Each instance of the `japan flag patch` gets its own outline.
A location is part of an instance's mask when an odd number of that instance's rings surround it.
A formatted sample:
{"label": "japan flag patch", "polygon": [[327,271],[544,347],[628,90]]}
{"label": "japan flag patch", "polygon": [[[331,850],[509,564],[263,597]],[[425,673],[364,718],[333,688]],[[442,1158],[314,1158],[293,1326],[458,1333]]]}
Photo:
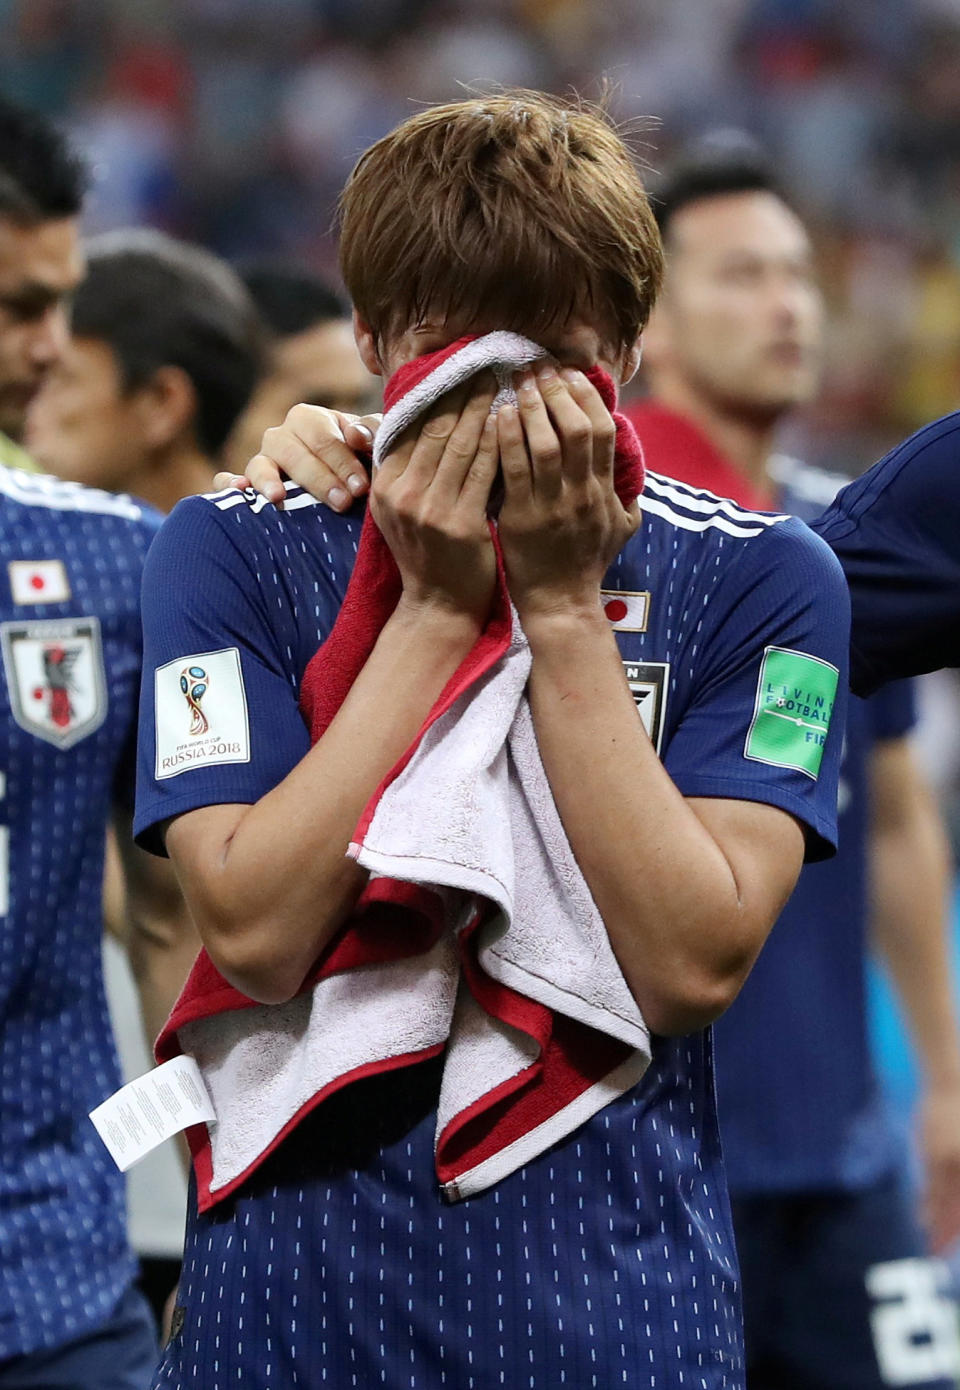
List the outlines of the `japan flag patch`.
{"label": "japan flag patch", "polygon": [[601,590],[601,605],[614,631],[634,632],[644,633],[647,629],[651,596],[649,591],[638,592]]}
{"label": "japan flag patch", "polygon": [[12,599],[15,605],[35,605],[65,602],[72,596],[64,562],[59,559],[13,561],[7,565]]}

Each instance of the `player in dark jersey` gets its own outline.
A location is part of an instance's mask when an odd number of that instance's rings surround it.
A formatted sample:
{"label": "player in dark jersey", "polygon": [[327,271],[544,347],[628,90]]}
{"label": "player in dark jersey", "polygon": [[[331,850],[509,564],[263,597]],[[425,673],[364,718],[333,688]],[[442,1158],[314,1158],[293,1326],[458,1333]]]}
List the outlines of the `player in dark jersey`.
{"label": "player in dark jersey", "polygon": [[[840,787],[838,856],[827,865],[806,868],[738,1001],[716,1026],[718,1101],[743,1279],[749,1384],[755,1388],[952,1384],[960,1365],[955,1308],[943,1293],[947,1268],[929,1259],[908,1192],[905,1157],[884,1109],[869,1054],[864,960],[873,928],[917,1040],[926,1079],[924,1142],[931,1236],[940,1247],[955,1238],[960,1178],[960,1055],[948,937],[948,856],[945,839],[906,738],[914,719],[912,691],[901,682],[869,701],[850,701]],[[822,310],[808,236],[754,148],[709,141],[682,161],[658,191],[656,206],[667,255],[664,290],[644,340],[650,397],[631,410],[650,465],[698,486],[811,519],[828,504],[844,480],[773,452],[776,428],[787,410],[812,398],[818,379]]]}
{"label": "player in dark jersey", "polygon": [[856,625],[851,644],[851,683],[854,690],[865,695],[891,679],[960,665],[960,491],[957,468],[957,443],[960,438],[960,414],[952,413],[919,430],[842,491],[815,525],[840,558],[848,579]]}
{"label": "player in dark jersey", "polygon": [[[217,454],[248,401],[262,365],[262,333],[255,307],[238,276],[212,253],[153,231],[139,229],[104,234],[87,243],[87,272],[72,301],[72,337],[31,405],[25,437],[41,463],[64,479],[143,497],[166,514],[181,497],[210,489]],[[177,892],[170,867],[125,843],[120,841],[129,876],[117,933],[129,955],[138,990],[123,972],[118,950],[111,955],[110,1002],[121,1044],[136,1054],[142,1031],[151,1047],[184,983],[200,945],[187,915],[170,911]],[[131,1232],[141,1256],[141,1281],[159,1314],[177,1278],[182,1221],[183,1179],[169,1150],[131,1172],[128,1187]],[[141,882],[144,859],[153,867],[149,882]],[[170,882],[163,884],[156,868],[168,871]],[[134,1064],[140,1073],[149,1065],[145,1057]]]}
{"label": "player in dark jersey", "polygon": [[[312,750],[296,701],[305,666],[332,626],[351,570],[361,515],[331,516],[293,487],[281,512],[234,491],[180,504],[161,534],[145,585],[147,645],[137,827],[146,844],[171,851],[213,960],[235,985],[282,1011],[361,883],[343,854],[365,800],[405,746],[477,631],[493,582],[484,507],[500,459],[506,488],[499,526],[511,591],[534,654],[530,690],[539,744],[561,814],[631,989],[658,1037],[644,1080],[556,1146],[477,1198],[447,1205],[437,1189],[432,1156],[438,1077],[434,1063],[352,1087],[314,1111],[235,1194],[189,1222],[180,1328],[167,1350],[156,1384],[229,1383],[595,1386],[742,1386],[736,1274],[712,1097],[709,1023],[731,1000],[806,855],[830,852],[840,728],[825,717],[835,696],[842,717],[845,590],[831,556],[799,522],[743,509],[651,474],[639,526],[598,479],[610,425],[578,368],[601,361],[618,377],[628,372],[657,278],[659,243],[627,153],[601,120],[526,93],[425,111],[367,153],[347,188],[343,256],[365,362],[385,372],[468,331],[502,323],[536,332],[566,368],[523,377],[519,405],[486,427],[492,391],[441,408],[383,464],[371,505],[403,574],[404,597],[334,722]],[[205,672],[203,743],[191,744],[189,704],[170,672]],[[644,623],[623,598],[602,609],[600,587],[643,601]],[[493,189],[500,219],[492,236],[482,212]],[[770,697],[778,736],[755,726]],[[818,728],[784,711],[799,698]]]}
{"label": "player in dark jersey", "polygon": [[[120,1081],[103,992],[101,959],[104,838],[114,804],[131,802],[132,740],[140,659],[139,590],[143,560],[157,520],[137,504],[3,467],[0,478],[0,914],[0,1386],[80,1390],[141,1390],[156,1352],[150,1312],[134,1287],[135,1267],[125,1234],[124,1183],[86,1116]],[[68,342],[67,298],[84,272],[77,224],[84,174],[57,134],[45,123],[0,100],[0,429],[18,437],[26,408]]]}

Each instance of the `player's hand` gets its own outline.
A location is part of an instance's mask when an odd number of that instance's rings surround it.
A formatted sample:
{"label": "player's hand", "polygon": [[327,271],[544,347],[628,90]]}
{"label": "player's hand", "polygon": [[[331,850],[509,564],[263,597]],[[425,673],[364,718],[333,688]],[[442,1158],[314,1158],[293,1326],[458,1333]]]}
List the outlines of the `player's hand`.
{"label": "player's hand", "polygon": [[283,474],[337,512],[347,510],[355,499],[368,491],[369,478],[356,453],[369,451],[382,415],[358,417],[318,406],[298,404],[289,411],[282,425],[268,429],[264,434],[260,451],[248,464],[243,475],[221,472],[214,479],[214,489],[252,487],[277,506],[282,506],[284,498]]}
{"label": "player's hand", "polygon": [[923,1099],[921,1110],[921,1140],[924,1164],[923,1217],[932,1249],[936,1252],[943,1251],[960,1238],[960,1085],[931,1087]]}
{"label": "player's hand", "polygon": [[615,422],[595,389],[583,374],[545,362],[518,379],[518,407],[502,407],[497,418],[505,501],[499,515],[499,531],[511,596],[522,619],[541,613],[565,613],[598,609],[600,585],[611,562],[639,525],[640,514],[636,504],[625,509],[614,490]]}
{"label": "player's hand", "polygon": [[489,412],[497,388],[491,374],[483,374],[478,379],[441,398],[427,416],[398,440],[377,471],[371,490],[371,511],[397,562],[403,581],[403,604],[407,610],[441,610],[469,616],[471,620],[482,625],[490,608],[497,567],[486,510],[498,463],[496,422]]}

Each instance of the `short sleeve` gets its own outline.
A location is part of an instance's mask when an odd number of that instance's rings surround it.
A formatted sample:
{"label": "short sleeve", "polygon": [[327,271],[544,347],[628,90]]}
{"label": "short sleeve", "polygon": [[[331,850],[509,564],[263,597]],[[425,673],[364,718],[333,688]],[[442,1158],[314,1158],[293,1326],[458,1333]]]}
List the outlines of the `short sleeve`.
{"label": "short sleeve", "polygon": [[840,559],[850,590],[852,607],[851,684],[856,693],[867,696],[885,682],[960,663],[960,413],[955,413],[922,429],[839,493],[833,504],[813,525]]}
{"label": "short sleeve", "polygon": [[842,571],[827,547],[802,523],[793,519],[772,527],[742,550],[706,603],[693,692],[665,753],[664,764],[683,795],[758,801],[782,808],[800,821],[806,829],[808,861],[828,856],[836,846],[837,784],[846,710],[849,604]]}
{"label": "short sleeve", "polygon": [[147,558],[143,584],[144,661],[139,726],[135,836],[144,847],[162,854],[162,826],[173,817],[205,805],[255,802],[280,782],[309,750],[309,736],[298,707],[298,683],[291,648],[282,631],[283,616],[271,612],[241,540],[229,533],[221,513],[202,497],[181,502],[160,530]]}

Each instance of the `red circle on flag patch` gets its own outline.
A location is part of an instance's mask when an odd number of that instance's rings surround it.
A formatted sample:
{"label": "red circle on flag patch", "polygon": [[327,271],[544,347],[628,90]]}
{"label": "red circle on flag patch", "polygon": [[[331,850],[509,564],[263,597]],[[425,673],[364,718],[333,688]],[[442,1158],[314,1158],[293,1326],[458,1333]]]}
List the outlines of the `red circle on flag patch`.
{"label": "red circle on flag patch", "polygon": [[604,611],[606,615],[611,622],[619,622],[626,618],[628,613],[628,605],[621,599],[611,599],[604,605]]}
{"label": "red circle on flag patch", "polygon": [[45,586],[45,580],[41,575],[36,574],[31,577],[30,582],[31,586],[36,590],[42,590]]}
{"label": "red circle on flag patch", "polygon": [[34,700],[42,700],[44,696],[44,690],[39,687],[35,687],[32,693]]}

